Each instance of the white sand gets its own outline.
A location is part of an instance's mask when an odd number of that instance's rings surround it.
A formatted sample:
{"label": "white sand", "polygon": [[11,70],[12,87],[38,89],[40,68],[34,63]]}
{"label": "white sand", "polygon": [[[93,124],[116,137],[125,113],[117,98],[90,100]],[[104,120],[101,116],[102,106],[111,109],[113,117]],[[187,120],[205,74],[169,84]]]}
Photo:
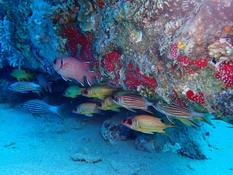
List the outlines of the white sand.
{"label": "white sand", "polygon": [[[67,118],[62,125],[59,120],[54,116],[44,116],[40,118],[36,118],[29,114],[23,113],[10,108],[5,105],[0,105],[0,175],[187,175],[228,175],[233,174],[233,170],[228,170],[233,167],[233,128],[227,128],[225,123],[220,122],[215,130],[213,128],[209,137],[209,142],[218,149],[211,148],[206,149],[208,160],[202,161],[188,159],[172,153],[148,153],[136,150],[134,146],[133,142],[119,142],[113,145],[109,145],[103,141],[99,133],[100,122],[94,121],[90,121],[82,127],[77,119]],[[100,158],[104,161],[95,164],[80,162],[75,162],[71,160],[70,156],[77,152],[79,152]]]}

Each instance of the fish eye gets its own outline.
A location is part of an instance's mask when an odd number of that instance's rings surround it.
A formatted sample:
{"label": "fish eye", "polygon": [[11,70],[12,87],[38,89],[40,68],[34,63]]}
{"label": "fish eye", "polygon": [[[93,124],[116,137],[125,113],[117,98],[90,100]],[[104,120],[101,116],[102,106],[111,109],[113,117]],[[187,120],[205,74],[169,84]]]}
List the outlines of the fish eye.
{"label": "fish eye", "polygon": [[127,119],[126,123],[130,125],[132,125],[132,119]]}
{"label": "fish eye", "polygon": [[82,92],[86,95],[88,95],[88,90],[86,89]]}
{"label": "fish eye", "polygon": [[113,96],[113,98],[112,98],[114,101],[118,101],[118,97],[117,96]]}

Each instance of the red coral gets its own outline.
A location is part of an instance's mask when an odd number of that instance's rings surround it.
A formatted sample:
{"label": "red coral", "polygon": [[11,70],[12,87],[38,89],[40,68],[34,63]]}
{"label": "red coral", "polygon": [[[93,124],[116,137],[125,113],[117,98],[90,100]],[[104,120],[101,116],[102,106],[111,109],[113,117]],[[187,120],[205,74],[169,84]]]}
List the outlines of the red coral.
{"label": "red coral", "polygon": [[178,47],[177,43],[172,43],[174,44],[171,44],[170,48],[171,46],[171,54],[173,58],[177,58],[178,56]]}
{"label": "red coral", "polygon": [[189,65],[191,65],[195,66],[199,68],[204,68],[208,66],[208,64],[209,58],[207,57],[202,57],[204,58],[200,58],[196,60],[191,60],[189,61]]}
{"label": "red coral", "polygon": [[120,59],[121,55],[118,51],[114,51],[107,53],[104,57],[103,62],[104,66],[109,73],[110,71],[110,73],[116,70],[117,66],[119,66]]}
{"label": "red coral", "polygon": [[188,66],[189,64],[189,58],[186,56],[181,55],[179,56],[178,56],[177,60],[180,65],[183,66]]}
{"label": "red coral", "polygon": [[149,88],[154,89],[157,87],[157,81],[152,77],[144,75],[141,73],[139,67],[137,67],[134,69],[132,64],[130,63],[127,65],[128,69],[125,73],[125,83],[129,89],[134,89],[141,85],[145,86]]}
{"label": "red coral", "polygon": [[76,56],[77,54],[78,49],[78,45],[81,45],[80,55],[79,57],[83,60],[87,61],[91,61],[95,59],[94,58],[92,50],[92,44],[91,46],[92,40],[93,38],[91,33],[83,34],[82,34],[80,30],[76,28],[71,26],[72,27],[65,27],[63,31],[63,36],[67,38],[67,43],[68,47],[71,52],[72,56]]}
{"label": "red coral", "polygon": [[192,74],[196,72],[195,70],[197,69],[201,69],[207,67],[208,65],[209,58],[207,57],[205,57],[194,60],[189,59],[187,56],[181,55],[177,57],[177,61],[181,68],[186,71],[190,74]]}
{"label": "red coral", "polygon": [[225,61],[223,62],[219,65],[216,74],[215,72],[215,77],[220,80],[223,81],[223,82],[226,88],[227,87],[231,87],[232,89],[233,85],[233,62],[231,61]]}
{"label": "red coral", "polygon": [[195,94],[192,90],[188,90],[186,93],[186,97],[191,100],[203,105],[204,103],[205,105],[204,93],[202,92],[198,92]]}

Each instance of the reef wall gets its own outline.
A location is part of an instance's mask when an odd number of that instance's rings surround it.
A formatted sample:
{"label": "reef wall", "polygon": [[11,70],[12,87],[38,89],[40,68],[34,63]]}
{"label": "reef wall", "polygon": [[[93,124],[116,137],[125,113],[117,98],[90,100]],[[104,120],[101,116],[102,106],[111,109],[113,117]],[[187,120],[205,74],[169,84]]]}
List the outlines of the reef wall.
{"label": "reef wall", "polygon": [[53,61],[57,58],[71,56],[81,60],[90,62],[93,70],[99,73],[98,82],[104,82],[110,85],[136,91],[140,94],[151,99],[162,99],[167,102],[174,102],[180,105],[187,106],[203,111],[207,110],[219,117],[228,119],[233,117],[233,25],[232,0],[134,0],[56,0],[50,1],[42,0],[28,0],[18,3],[12,0],[0,2],[1,11],[0,16],[0,67],[23,67],[44,72],[53,76],[57,76],[53,68]]}

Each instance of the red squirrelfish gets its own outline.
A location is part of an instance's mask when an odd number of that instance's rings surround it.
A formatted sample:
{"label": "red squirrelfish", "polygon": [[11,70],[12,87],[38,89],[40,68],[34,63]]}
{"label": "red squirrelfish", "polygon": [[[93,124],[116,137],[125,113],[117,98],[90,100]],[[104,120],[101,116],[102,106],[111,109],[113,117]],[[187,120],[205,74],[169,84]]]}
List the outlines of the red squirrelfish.
{"label": "red squirrelfish", "polygon": [[56,59],[54,62],[54,68],[57,73],[60,74],[65,81],[70,80],[75,80],[79,82],[83,87],[84,85],[84,78],[86,78],[88,84],[91,85],[93,82],[97,74],[91,71],[87,62],[82,62],[77,59],[72,57],[67,57],[69,58],[64,58]]}
{"label": "red squirrelfish", "polygon": [[154,107],[154,105],[150,102],[148,101],[144,98],[139,96],[133,95],[122,95],[118,96],[114,96],[113,101],[120,106],[121,106],[133,112],[136,112],[132,109],[139,109],[147,112],[152,113],[152,112],[148,110],[149,105],[150,106]]}
{"label": "red squirrelfish", "polygon": [[147,115],[138,115],[131,118],[124,119],[122,122],[123,125],[133,130],[148,134],[159,133],[165,133],[165,129],[171,127],[175,127],[171,125],[167,125],[162,122],[161,119],[153,116]]}

